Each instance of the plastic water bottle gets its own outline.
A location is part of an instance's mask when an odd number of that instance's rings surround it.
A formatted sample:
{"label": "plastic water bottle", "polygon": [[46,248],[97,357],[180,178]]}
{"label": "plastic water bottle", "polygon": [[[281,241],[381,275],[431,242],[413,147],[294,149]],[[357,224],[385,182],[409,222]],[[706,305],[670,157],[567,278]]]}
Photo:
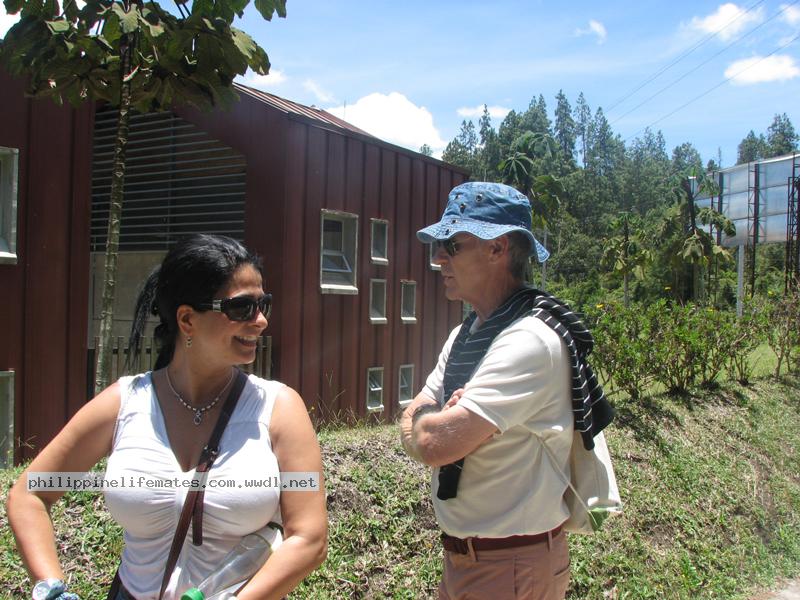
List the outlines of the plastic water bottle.
{"label": "plastic water bottle", "polygon": [[190,588],[181,596],[181,600],[222,600],[235,597],[233,595],[244,582],[257,572],[260,567],[265,563],[272,551],[281,541],[280,532],[274,526],[268,525],[259,531],[246,535],[222,560],[218,569],[213,572],[196,587]]}

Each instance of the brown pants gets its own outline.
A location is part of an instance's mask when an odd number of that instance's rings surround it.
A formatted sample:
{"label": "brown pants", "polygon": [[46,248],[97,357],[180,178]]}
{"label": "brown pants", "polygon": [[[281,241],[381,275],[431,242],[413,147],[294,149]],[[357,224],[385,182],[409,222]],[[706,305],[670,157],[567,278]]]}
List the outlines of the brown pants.
{"label": "brown pants", "polygon": [[565,597],[569,582],[569,555],[566,535],[563,531],[559,535],[538,544],[509,549],[482,551],[461,554],[444,551],[444,571],[439,587],[439,600],[561,600]]}

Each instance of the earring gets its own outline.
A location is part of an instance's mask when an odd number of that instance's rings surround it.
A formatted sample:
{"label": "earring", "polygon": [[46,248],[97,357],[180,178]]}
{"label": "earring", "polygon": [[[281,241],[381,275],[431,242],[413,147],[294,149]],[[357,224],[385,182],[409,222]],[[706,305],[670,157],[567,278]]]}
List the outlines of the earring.
{"label": "earring", "polygon": [[192,345],[192,338],[191,336],[187,336],[185,344],[187,348],[190,348]]}

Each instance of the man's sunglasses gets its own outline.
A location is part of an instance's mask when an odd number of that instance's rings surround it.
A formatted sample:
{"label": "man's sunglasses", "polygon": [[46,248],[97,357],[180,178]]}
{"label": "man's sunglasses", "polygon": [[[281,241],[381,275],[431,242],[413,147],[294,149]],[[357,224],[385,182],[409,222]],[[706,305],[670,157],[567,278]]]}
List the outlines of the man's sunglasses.
{"label": "man's sunglasses", "polygon": [[433,243],[436,252],[442,247],[448,255],[452,257],[458,253],[460,245],[458,242],[451,238],[444,240],[438,240]]}
{"label": "man's sunglasses", "polygon": [[200,310],[210,310],[216,312],[222,312],[232,321],[251,321],[255,316],[258,309],[267,319],[271,316],[272,300],[272,294],[268,293],[257,299],[247,296],[240,296],[223,299],[216,299],[209,303],[198,304],[196,308]]}

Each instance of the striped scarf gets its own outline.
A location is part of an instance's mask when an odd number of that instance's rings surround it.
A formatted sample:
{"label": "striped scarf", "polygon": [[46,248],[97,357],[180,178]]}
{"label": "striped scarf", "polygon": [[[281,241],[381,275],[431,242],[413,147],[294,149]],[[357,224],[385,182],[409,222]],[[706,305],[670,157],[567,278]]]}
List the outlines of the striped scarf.
{"label": "striped scarf", "polygon": [[[478,315],[473,312],[466,318],[451,347],[443,378],[444,396],[441,402],[446,402],[455,390],[463,387],[472,376],[477,366],[498,334],[516,320],[524,315],[531,315],[540,319],[559,335],[567,347],[570,359],[572,407],[575,431],[580,432],[584,446],[588,451],[594,448],[593,438],[613,420],[614,413],[587,359],[593,347],[593,339],[590,332],[568,306],[553,296],[537,289],[525,287],[514,293],[471,335],[470,329]],[[440,468],[437,498],[444,500],[455,497],[464,459]]]}

